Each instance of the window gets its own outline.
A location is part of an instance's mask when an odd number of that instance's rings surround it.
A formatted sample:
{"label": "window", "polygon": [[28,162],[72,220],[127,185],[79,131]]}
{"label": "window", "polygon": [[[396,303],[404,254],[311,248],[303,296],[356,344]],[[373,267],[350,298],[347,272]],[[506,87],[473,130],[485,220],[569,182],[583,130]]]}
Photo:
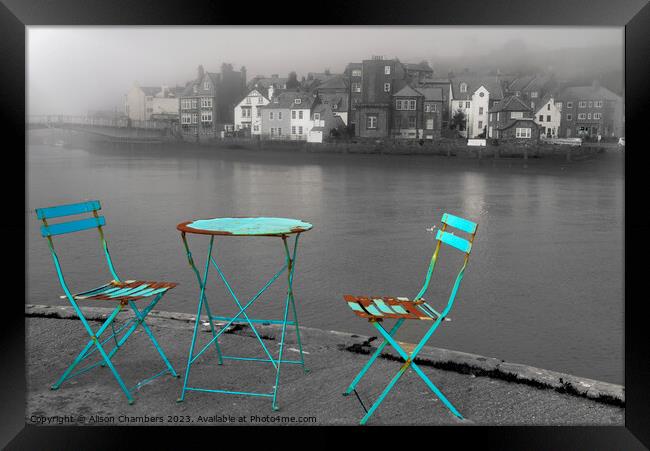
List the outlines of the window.
{"label": "window", "polygon": [[210,85],[209,81],[206,80],[204,83],[204,90],[208,90],[210,89]]}
{"label": "window", "polygon": [[181,109],[191,109],[191,99],[184,98],[181,102]]}
{"label": "window", "polygon": [[433,119],[427,119],[426,124],[426,129],[432,130],[434,127],[434,123]]}
{"label": "window", "polygon": [[416,100],[409,100],[409,110],[416,110]]}
{"label": "window", "polygon": [[261,111],[258,107],[256,110],[256,117],[259,117],[257,118],[261,117]]}
{"label": "window", "polygon": [[482,130],[483,128],[483,121],[479,121],[478,124],[478,128]]}
{"label": "window", "polygon": [[301,104],[301,99],[299,98],[295,99],[294,100],[294,104]]}
{"label": "window", "polygon": [[573,102],[568,101],[567,104],[567,108],[572,108],[573,106]]}
{"label": "window", "polygon": [[384,67],[384,71],[385,75],[390,75],[391,71],[391,67],[387,65],[387,66]]}
{"label": "window", "polygon": [[241,114],[242,118],[250,118],[251,116],[251,109],[249,108],[242,108],[241,110]]}
{"label": "window", "polygon": [[398,100],[400,99],[396,100],[396,110],[402,110],[402,100]]}
{"label": "window", "polygon": [[466,108],[470,108],[471,103],[468,101],[466,102],[465,103]]}
{"label": "window", "polygon": [[544,117],[543,115],[539,115],[539,122],[543,122],[544,121]]}
{"label": "window", "polygon": [[202,97],[200,100],[201,107],[204,108],[211,108],[212,106],[212,98],[206,97]]}
{"label": "window", "polygon": [[384,92],[390,92],[390,83],[384,83]]}
{"label": "window", "polygon": [[277,118],[278,116],[278,120],[282,120],[282,111],[278,111]]}
{"label": "window", "polygon": [[186,113],[185,113],[181,115],[181,123],[184,124],[190,124],[191,122],[191,115]]}
{"label": "window", "polygon": [[352,92],[360,93],[361,91],[361,83],[352,83],[351,86]]}
{"label": "window", "polygon": [[273,137],[276,133],[276,129],[272,127],[270,130],[271,137],[272,135]]}
{"label": "window", "polygon": [[479,97],[484,97],[484,92],[481,91],[479,94]]}
{"label": "window", "polygon": [[581,108],[585,108],[587,106],[587,102],[585,101],[581,101],[578,103],[578,107]]}
{"label": "window", "polygon": [[257,104],[262,104],[263,102],[263,101],[262,97],[257,97]]}
{"label": "window", "polygon": [[292,119],[296,119],[296,110],[292,110]]}
{"label": "window", "polygon": [[493,132],[493,128],[491,125],[488,130],[488,135],[491,139]]}
{"label": "window", "polygon": [[498,112],[497,111],[496,120],[499,121],[500,113]]}
{"label": "window", "polygon": [[197,108],[198,100],[199,99],[192,99],[191,104],[192,109],[196,109]]}
{"label": "window", "polygon": [[578,115],[578,119],[581,120],[587,119],[586,118],[586,114],[584,113],[579,113]]}
{"label": "window", "polygon": [[277,128],[277,132],[280,137],[282,134],[282,128]]}
{"label": "window", "polygon": [[547,117],[547,122],[551,122],[551,116],[549,115],[545,116]]}
{"label": "window", "polygon": [[467,92],[467,84],[463,82],[463,83],[460,84],[460,92],[463,93]]}
{"label": "window", "polygon": [[518,119],[523,118],[523,112],[511,112],[510,118],[513,119]]}
{"label": "window", "polygon": [[489,116],[489,122],[492,122],[493,120],[493,113],[490,113]]}
{"label": "window", "polygon": [[589,119],[590,121],[592,114],[590,113],[587,114],[587,119]]}
{"label": "window", "polygon": [[551,106],[549,102],[547,105],[547,111],[550,111],[550,106]]}
{"label": "window", "polygon": [[478,113],[479,115],[483,115],[483,107],[479,107],[479,111]]}
{"label": "window", "polygon": [[516,138],[531,138],[531,129],[529,128],[516,128]]}
{"label": "window", "polygon": [[291,134],[294,135],[296,134],[296,126],[292,126],[291,129]]}
{"label": "window", "polygon": [[298,117],[299,119],[303,119],[303,110],[300,110],[298,113]]}
{"label": "window", "polygon": [[437,104],[432,104],[430,105],[431,107],[431,112],[437,112]]}
{"label": "window", "polygon": [[314,113],[314,119],[315,121],[319,121],[320,119],[320,113]]}
{"label": "window", "polygon": [[416,128],[416,116],[409,116],[408,121],[408,128],[412,128],[410,129]]}
{"label": "window", "polygon": [[367,117],[366,128],[369,129],[377,129],[377,116],[375,115],[368,115]]}
{"label": "window", "polygon": [[[202,111],[201,114],[201,122],[212,122],[212,111]],[[249,112],[250,114],[250,109]]]}
{"label": "window", "polygon": [[193,124],[197,124],[198,122],[198,113],[192,113],[192,122]]}
{"label": "window", "polygon": [[591,101],[588,102],[588,107],[591,108],[593,107],[593,102]]}
{"label": "window", "polygon": [[253,127],[253,131],[258,132],[259,130],[259,125],[254,125]]}
{"label": "window", "polygon": [[299,134],[302,135],[303,133],[303,127],[301,126],[299,126],[298,129]]}
{"label": "window", "polygon": [[272,120],[274,119],[274,112],[272,111],[270,112],[269,113],[269,119]]}
{"label": "window", "polygon": [[557,109],[561,111],[563,104],[562,102],[556,102],[556,107],[559,108]]}
{"label": "window", "polygon": [[598,102],[594,102],[594,106],[598,108],[602,108],[603,104],[603,101],[596,101]]}
{"label": "window", "polygon": [[252,101],[250,97],[246,97],[245,103],[247,104],[251,104]]}
{"label": "window", "polygon": [[571,114],[567,114],[566,119],[567,117],[567,121],[571,121],[572,120],[572,116]]}
{"label": "window", "polygon": [[600,113],[594,113],[593,116],[594,119],[599,120],[602,118],[602,114]]}
{"label": "window", "polygon": [[538,96],[538,92],[536,91],[534,91],[530,93],[530,97],[533,98],[537,98]]}
{"label": "window", "polygon": [[352,76],[355,77],[361,77],[362,75],[362,73],[361,69],[354,69],[356,70],[352,70]]}

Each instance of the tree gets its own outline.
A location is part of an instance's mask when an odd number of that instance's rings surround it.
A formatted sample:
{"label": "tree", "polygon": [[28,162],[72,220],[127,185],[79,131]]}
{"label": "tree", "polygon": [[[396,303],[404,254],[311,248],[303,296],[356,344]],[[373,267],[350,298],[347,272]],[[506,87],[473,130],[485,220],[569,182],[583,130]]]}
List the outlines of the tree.
{"label": "tree", "polygon": [[288,89],[292,89],[297,88],[301,85],[300,84],[297,78],[297,75],[295,71],[293,71],[288,74],[288,79],[286,83],[286,88]]}
{"label": "tree", "polygon": [[464,131],[466,124],[466,116],[463,110],[457,109],[454,113],[450,122],[450,129],[456,129],[460,131]]}

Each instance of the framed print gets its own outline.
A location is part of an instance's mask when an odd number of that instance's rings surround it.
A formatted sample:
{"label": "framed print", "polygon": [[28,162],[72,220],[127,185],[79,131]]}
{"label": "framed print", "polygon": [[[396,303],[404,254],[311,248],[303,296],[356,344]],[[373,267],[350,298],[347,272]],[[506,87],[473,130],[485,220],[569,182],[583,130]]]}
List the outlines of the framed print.
{"label": "framed print", "polygon": [[[648,2],[523,2],[487,5],[477,2],[341,3],[283,8],[221,2],[69,2],[4,1],[2,9],[4,136],[9,139],[5,176],[7,299],[22,291],[25,303],[7,302],[2,344],[7,360],[3,381],[2,444],[11,449],[113,447],[143,432],[165,442],[213,431],[234,439],[261,425],[259,439],[299,428],[318,435],[326,425],[355,435],[373,426],[411,426],[415,432],[500,449],[643,449],[649,445],[648,343],[643,287],[646,225],[643,219],[644,117],[648,95]],[[15,175],[24,174],[24,198],[17,195]]]}

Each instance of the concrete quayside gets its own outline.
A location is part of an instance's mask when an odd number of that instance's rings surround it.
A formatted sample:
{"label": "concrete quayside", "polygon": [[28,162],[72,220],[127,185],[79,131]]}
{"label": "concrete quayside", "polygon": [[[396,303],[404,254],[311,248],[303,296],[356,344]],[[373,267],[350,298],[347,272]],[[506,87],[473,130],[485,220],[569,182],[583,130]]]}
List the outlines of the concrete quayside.
{"label": "concrete quayside", "polygon": [[[28,387],[25,421],[40,424],[97,424],[102,422],[129,425],[156,424],[342,424],[356,425],[365,412],[354,396],[343,397],[342,393],[379,343],[379,338],[304,327],[300,328],[309,374],[303,374],[299,367],[292,365],[282,371],[279,394],[280,412],[272,412],[270,400],[208,393],[189,393],[183,403],[176,403],[183,381],[164,375],[135,390],[136,403],[130,406],[109,371],[99,367],[65,383],[55,392],[49,387],[75,357],[87,338],[72,308],[64,306],[26,305],[26,367]],[[414,374],[405,375],[368,424],[466,424],[623,425],[625,400],[622,386],[477,355],[426,346],[415,361],[465,416],[465,421],[457,420]],[[198,361],[200,367],[192,370],[190,378],[194,386],[261,391],[272,391],[274,369],[265,363],[228,361],[220,367],[207,351]],[[184,374],[194,317],[190,314],[152,310],[147,321],[179,374]],[[121,376],[130,382],[145,378],[160,371],[163,365],[143,332],[139,330],[112,359]],[[366,407],[370,405],[399,368],[399,357],[387,348],[358,387],[359,396]],[[262,351],[249,326],[239,324],[231,327],[219,340],[224,352],[255,357]],[[260,324],[257,329],[271,351],[276,350],[281,326]],[[82,309],[87,318],[95,324],[104,321],[111,308],[90,307]],[[210,330],[207,318],[203,318],[199,343],[207,343]],[[296,354],[294,334],[289,331],[285,350]]]}

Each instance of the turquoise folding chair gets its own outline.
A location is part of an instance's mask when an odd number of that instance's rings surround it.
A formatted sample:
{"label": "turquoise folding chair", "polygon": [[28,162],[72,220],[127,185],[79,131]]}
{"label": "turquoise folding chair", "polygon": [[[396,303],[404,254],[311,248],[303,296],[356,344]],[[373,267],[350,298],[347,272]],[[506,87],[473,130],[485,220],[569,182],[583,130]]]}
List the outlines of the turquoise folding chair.
{"label": "turquoise folding chair", "polygon": [[[56,390],[64,382],[82,374],[98,366],[108,366],[131,405],[134,401],[131,392],[158,377],[168,373],[175,377],[179,377],[145,321],[146,317],[166,292],[176,286],[176,283],[133,280],[120,281],[112,262],[102,228],[106,223],[104,217],[97,214],[101,207],[99,200],[36,209],[38,219],[42,220],[41,235],[47,239],[59,280],[65,294],[62,298],[67,298],[74,309],[90,338],[87,344],[51,389]],[[98,229],[101,243],[109,269],[114,280],[99,287],[76,294],[71,293],[64,279],[59,260],[53,245],[52,236],[82,231],[94,228]],[[111,359],[138,327],[142,327],[166,365],[166,369],[155,375],[139,382],[129,390],[111,361]],[[92,300],[117,303],[116,307],[97,331],[93,330],[76,302],[80,300]],[[128,305],[135,315],[116,330],[114,324],[116,317]],[[49,219],[92,212],[92,217],[53,224],[48,223]],[[97,350],[101,356],[100,360],[74,372],[75,368]],[[136,305],[135,300],[154,297],[152,301],[141,311]],[[113,338],[115,345],[111,351],[106,352],[104,345]],[[105,338],[100,337],[111,326],[112,334]],[[118,335],[128,327],[127,331],[118,339]]]}
{"label": "turquoise folding chair", "polygon": [[[354,392],[366,413],[359,424],[365,424],[409,366],[422,378],[425,383],[456,417],[463,419],[461,414],[432,382],[414,361],[439,325],[447,316],[452,307],[467,265],[478,225],[465,219],[446,213],[442,217],[442,224],[436,235],[436,247],[428,269],[423,287],[413,300],[402,297],[371,297],[344,295],[347,304],[357,316],[367,319],[379,332],[384,339],[375,351],[368,362],[354,379],[343,395],[346,396]],[[457,249],[465,254],[463,264],[457,276],[445,309],[441,312],[436,311],[423,298],[429,286],[442,243]],[[387,344],[390,344],[404,361],[404,363],[371,407],[367,410],[356,390],[356,386],[381,353]],[[414,346],[410,354],[406,352],[394,338],[397,331],[407,319],[416,320],[431,321],[432,325],[418,344]],[[469,240],[447,231],[448,225],[469,234]],[[385,319],[397,319],[396,323],[389,332],[380,323]]]}

